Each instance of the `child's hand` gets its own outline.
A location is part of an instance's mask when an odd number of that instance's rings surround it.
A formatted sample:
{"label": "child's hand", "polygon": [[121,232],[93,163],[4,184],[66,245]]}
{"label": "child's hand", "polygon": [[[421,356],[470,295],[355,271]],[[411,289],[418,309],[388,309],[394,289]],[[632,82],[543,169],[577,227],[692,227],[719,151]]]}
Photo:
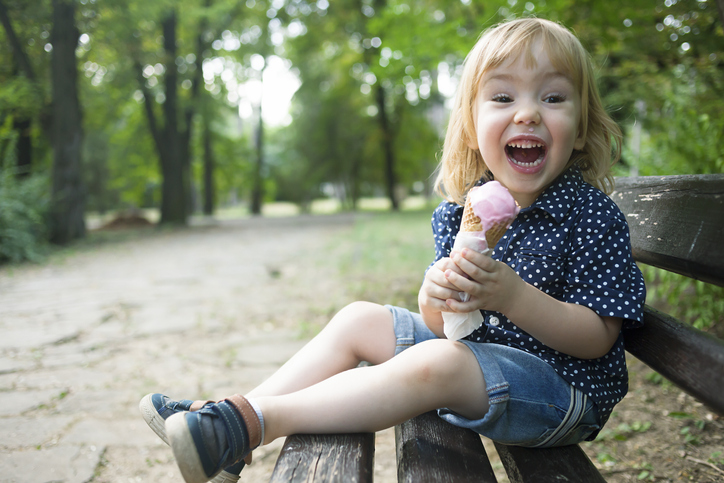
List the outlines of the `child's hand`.
{"label": "child's hand", "polygon": [[[491,310],[506,314],[516,301],[520,302],[525,283],[509,266],[490,257],[468,249],[464,249],[459,252],[451,253],[451,259],[460,270],[447,269],[444,274],[447,281],[455,287],[454,291],[463,291],[471,295],[470,301],[464,303],[459,301],[457,297],[452,297],[446,300],[446,304],[456,312],[471,312],[475,310]],[[464,274],[459,274],[461,269]]]}
{"label": "child's hand", "polygon": [[450,299],[459,300],[459,294],[460,290],[446,278],[445,273],[448,271],[457,274],[461,277],[465,277],[465,273],[449,258],[441,258],[427,272],[423,283],[419,293],[418,301],[422,309],[424,308],[434,312],[449,312],[453,311],[446,301]]}

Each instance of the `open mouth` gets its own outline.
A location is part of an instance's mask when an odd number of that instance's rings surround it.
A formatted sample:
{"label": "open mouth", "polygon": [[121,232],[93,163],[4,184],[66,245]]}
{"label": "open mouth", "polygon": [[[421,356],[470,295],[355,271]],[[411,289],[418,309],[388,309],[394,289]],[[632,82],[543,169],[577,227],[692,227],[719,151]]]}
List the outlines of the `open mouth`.
{"label": "open mouth", "polygon": [[547,150],[546,146],[539,142],[522,140],[524,141],[515,141],[506,145],[505,149],[508,159],[517,165],[523,168],[534,168],[543,163]]}

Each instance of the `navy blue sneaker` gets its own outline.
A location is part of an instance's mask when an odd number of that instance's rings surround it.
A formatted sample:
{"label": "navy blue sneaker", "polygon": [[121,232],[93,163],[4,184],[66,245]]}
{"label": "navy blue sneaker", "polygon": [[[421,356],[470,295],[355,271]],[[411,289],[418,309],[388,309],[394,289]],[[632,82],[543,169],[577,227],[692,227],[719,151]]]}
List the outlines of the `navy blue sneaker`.
{"label": "navy blue sneaker", "polygon": [[187,483],[204,483],[218,474],[225,468],[239,463],[262,443],[263,424],[252,405],[243,396],[235,395],[220,402],[206,405],[198,411],[188,412],[178,412],[166,419],[165,427],[171,447],[182,475]]}
{"label": "navy blue sneaker", "polygon": [[[213,404],[213,401],[198,401],[194,405],[194,401],[188,400],[175,401],[162,394],[147,394],[139,403],[139,408],[145,421],[154,432],[167,444],[169,443],[165,427],[165,421],[171,416],[175,414],[191,411],[193,404],[195,410],[207,404]],[[209,481],[213,483],[236,483],[239,479],[240,472],[246,466],[243,460],[226,468]]]}

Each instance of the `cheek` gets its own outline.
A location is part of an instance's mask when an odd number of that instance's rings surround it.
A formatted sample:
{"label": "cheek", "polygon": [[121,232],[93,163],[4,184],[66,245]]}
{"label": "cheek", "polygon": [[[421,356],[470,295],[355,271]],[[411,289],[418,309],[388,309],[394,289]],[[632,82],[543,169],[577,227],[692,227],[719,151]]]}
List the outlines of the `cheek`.
{"label": "cheek", "polygon": [[483,142],[483,137],[480,135],[485,132],[485,122],[483,121],[484,117],[478,117],[479,113],[478,109],[474,109],[472,119],[473,121],[472,130],[468,130],[465,135],[468,139],[465,141],[470,149],[477,150],[481,148],[481,142]]}
{"label": "cheek", "polygon": [[573,145],[578,137],[579,128],[577,120],[575,116],[566,117],[562,117],[556,120],[555,123],[549,126],[557,135],[559,139],[567,144]]}

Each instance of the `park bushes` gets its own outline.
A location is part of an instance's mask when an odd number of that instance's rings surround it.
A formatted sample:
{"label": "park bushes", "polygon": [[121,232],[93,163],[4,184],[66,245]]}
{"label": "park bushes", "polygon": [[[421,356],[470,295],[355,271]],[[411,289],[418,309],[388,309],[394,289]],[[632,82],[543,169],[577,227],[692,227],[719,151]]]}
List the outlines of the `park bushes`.
{"label": "park bushes", "polygon": [[[47,176],[43,174],[33,174],[19,178],[11,156],[6,155],[0,166],[0,263],[28,261],[40,261],[47,250],[46,218],[49,204],[49,181]],[[13,148],[5,151],[13,153]]]}

